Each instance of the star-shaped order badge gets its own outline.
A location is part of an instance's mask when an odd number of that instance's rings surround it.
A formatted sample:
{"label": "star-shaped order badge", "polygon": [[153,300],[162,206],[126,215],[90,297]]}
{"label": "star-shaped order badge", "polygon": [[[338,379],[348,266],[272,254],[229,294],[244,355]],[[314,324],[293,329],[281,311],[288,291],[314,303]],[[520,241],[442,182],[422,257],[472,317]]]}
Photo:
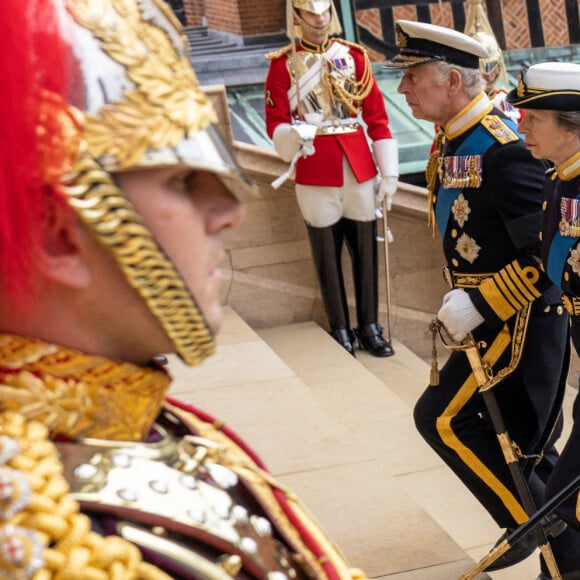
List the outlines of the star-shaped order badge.
{"label": "star-shaped order badge", "polygon": [[575,249],[571,251],[567,263],[571,266],[572,270],[576,275],[580,275],[580,250],[577,246]]}
{"label": "star-shaped order badge", "polygon": [[470,263],[474,263],[474,261],[478,258],[481,247],[476,243],[476,241],[465,233],[464,233],[457,239],[456,249],[459,254],[462,258]]}
{"label": "star-shaped order badge", "polygon": [[453,203],[452,212],[456,221],[460,227],[464,227],[465,222],[469,219],[468,217],[471,211],[469,204],[462,193],[460,193],[456,200]]}

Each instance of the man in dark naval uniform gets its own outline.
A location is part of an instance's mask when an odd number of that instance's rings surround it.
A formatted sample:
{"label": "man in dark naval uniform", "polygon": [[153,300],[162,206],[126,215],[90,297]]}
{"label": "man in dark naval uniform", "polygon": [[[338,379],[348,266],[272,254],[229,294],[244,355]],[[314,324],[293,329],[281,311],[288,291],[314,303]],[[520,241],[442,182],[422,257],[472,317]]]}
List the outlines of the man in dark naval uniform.
{"label": "man in dark naval uniform", "polygon": [[0,113],[0,532],[0,578],[90,580],[326,579],[361,580],[365,575],[349,566],[340,552],[293,494],[275,481],[255,453],[228,427],[191,405],[166,397],[172,380],[159,353],[178,354],[187,365],[197,365],[213,353],[223,314],[220,299],[220,264],[224,261],[223,231],[238,226],[246,214],[240,198],[251,193],[215,127],[216,116],[191,67],[184,32],[164,0],[2,0],[5,28],[0,36],[0,76],[3,80]]}
{"label": "man in dark naval uniform", "polygon": [[[479,59],[487,56],[486,48],[467,35],[446,28],[410,21],[397,21],[399,52],[386,66],[402,68],[404,74],[399,87],[415,117],[436,123],[440,128],[435,149],[427,168],[430,225],[440,234],[447,263],[445,271],[450,288],[437,315],[451,336],[459,342],[472,332],[475,340],[485,343],[480,353],[495,375],[503,378],[493,389],[509,433],[525,458],[526,473],[535,503],[543,502],[544,483],[553,455],[554,426],[558,424],[568,364],[568,317],[562,306],[559,292],[540,268],[539,232],[541,217],[541,194],[546,166],[527,152],[514,123],[492,104],[484,91],[484,82],[478,69]],[[417,429],[487,510],[501,528],[511,529],[528,518],[501,449],[466,354],[455,350],[440,372],[440,385],[430,385],[416,403],[414,414]],[[507,567],[529,555],[536,547],[532,537],[501,556],[489,569]],[[565,526],[557,520],[549,532],[559,533]],[[535,457],[545,457],[536,464]]]}

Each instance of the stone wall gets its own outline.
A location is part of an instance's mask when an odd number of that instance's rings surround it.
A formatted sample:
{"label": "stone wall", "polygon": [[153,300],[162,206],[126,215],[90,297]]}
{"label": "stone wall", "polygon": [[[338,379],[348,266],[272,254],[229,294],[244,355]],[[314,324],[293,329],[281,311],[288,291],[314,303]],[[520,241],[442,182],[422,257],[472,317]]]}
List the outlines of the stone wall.
{"label": "stone wall", "polygon": [[[511,50],[580,44],[580,0],[484,0],[491,25],[502,49]],[[394,27],[395,19],[419,20],[462,30],[465,26],[466,9],[464,0],[425,0],[404,4],[399,0],[353,0],[360,41],[368,47],[374,60],[383,60],[389,51],[393,52],[396,41]],[[238,35],[242,38],[282,32],[285,28],[285,0],[269,0],[261,3],[254,0],[182,0],[189,25],[199,25],[204,17],[209,29],[229,34]]]}
{"label": "stone wall", "polygon": [[[255,181],[259,194],[256,198],[245,194],[243,199],[247,209],[247,219],[241,226],[225,235],[227,255],[222,300],[231,306],[254,328],[275,326],[313,319],[325,328],[326,322],[310,253],[306,230],[295,197],[292,181],[288,181],[276,191],[271,187],[270,182],[288,168],[273,152],[250,145],[232,141],[224,86],[204,87],[211,96],[220,118],[220,130],[233,147],[244,172]],[[380,280],[380,321],[386,328],[389,321],[392,335],[415,348],[420,355],[429,356],[430,342],[426,332],[427,324],[439,307],[446,288],[441,275],[443,259],[439,241],[427,226],[427,193],[425,189],[401,183],[387,222],[395,240],[389,245],[390,319],[387,307],[384,246],[380,246],[379,258]],[[356,320],[350,262],[346,250],[343,262],[352,320]],[[384,227],[379,221],[379,231]]]}
{"label": "stone wall", "polygon": [[184,0],[184,7],[188,24],[198,26],[203,22],[211,30],[232,35],[236,35],[242,38],[281,32],[285,30],[285,0],[269,0],[265,2],[256,2],[256,0]]}

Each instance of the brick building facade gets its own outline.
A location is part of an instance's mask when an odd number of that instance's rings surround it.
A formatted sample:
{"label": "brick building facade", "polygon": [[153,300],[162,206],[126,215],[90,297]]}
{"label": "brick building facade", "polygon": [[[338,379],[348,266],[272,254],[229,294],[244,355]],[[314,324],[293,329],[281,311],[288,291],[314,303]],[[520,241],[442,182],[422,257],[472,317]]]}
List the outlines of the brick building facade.
{"label": "brick building facade", "polygon": [[[580,0],[485,0],[488,15],[501,47],[508,50],[580,44]],[[395,19],[408,19],[434,23],[463,30],[465,23],[465,2],[461,0],[427,0],[411,3],[404,0],[349,0],[352,12],[355,16],[357,40],[366,45],[377,58],[391,55],[394,50],[395,36],[393,23]],[[208,29],[240,37],[242,42],[247,38],[283,32],[285,27],[285,0],[183,0],[184,14],[189,25],[207,24]],[[339,11],[344,2],[333,0]]]}

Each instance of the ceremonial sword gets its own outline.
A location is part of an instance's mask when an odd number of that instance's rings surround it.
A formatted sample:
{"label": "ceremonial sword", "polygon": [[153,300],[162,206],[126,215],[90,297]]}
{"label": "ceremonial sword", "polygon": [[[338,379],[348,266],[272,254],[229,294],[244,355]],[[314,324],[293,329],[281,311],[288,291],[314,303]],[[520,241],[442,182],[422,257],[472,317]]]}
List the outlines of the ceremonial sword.
{"label": "ceremonial sword", "polygon": [[[460,343],[450,343],[451,338],[442,322],[436,319],[430,324],[437,328],[444,345],[448,350],[465,352],[472,370],[479,392],[482,396],[501,448],[505,460],[527,515],[531,517],[536,508],[519,461],[517,449],[507,430],[497,401],[492,389],[503,377],[501,372],[494,375],[493,370],[487,361],[483,360],[480,353],[481,349],[486,347],[486,342],[476,341],[470,332]],[[544,529],[541,524],[530,526],[537,541],[552,580],[561,580],[561,576],[551,547]],[[497,546],[473,569],[461,575],[459,580],[470,580],[511,547],[506,538]]]}

